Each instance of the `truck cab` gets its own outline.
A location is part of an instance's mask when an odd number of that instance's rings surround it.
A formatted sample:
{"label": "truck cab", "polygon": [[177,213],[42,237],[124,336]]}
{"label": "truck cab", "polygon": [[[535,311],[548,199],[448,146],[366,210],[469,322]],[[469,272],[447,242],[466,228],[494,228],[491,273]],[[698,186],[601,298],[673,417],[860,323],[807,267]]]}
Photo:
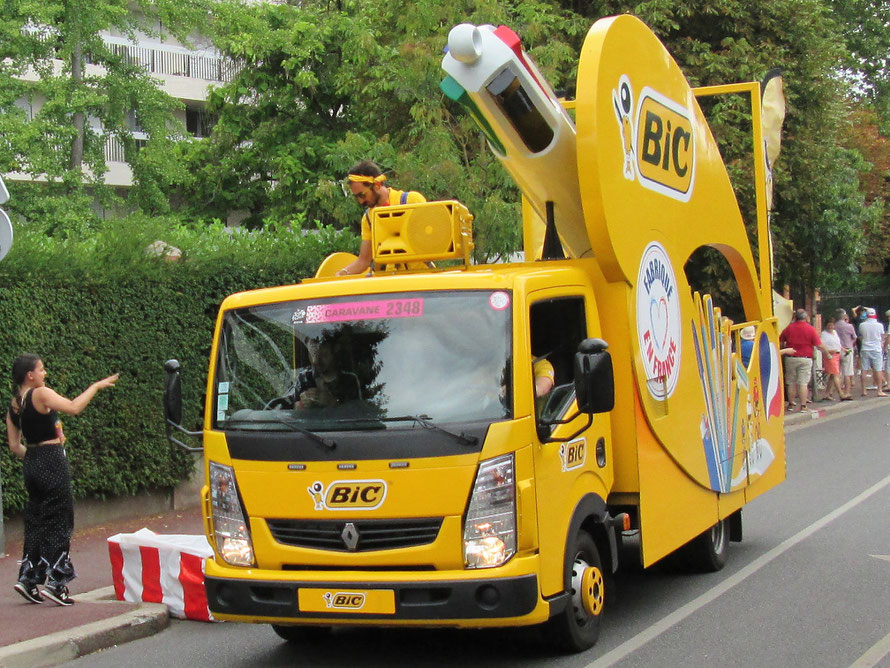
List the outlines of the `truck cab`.
{"label": "truck cab", "polygon": [[[565,598],[567,522],[547,523],[539,518],[568,517],[580,507],[593,509],[590,532],[599,561],[589,558],[598,570],[612,567],[617,538],[605,501],[612,484],[610,410],[613,397],[611,360],[602,336],[587,264],[584,260],[550,267],[520,264],[420,275],[352,279],[346,296],[341,281],[311,283],[232,295],[222,305],[215,338],[204,442],[209,487],[205,491],[207,528],[220,557],[207,563],[206,580],[211,610],[220,619],[323,624],[338,621],[466,625],[537,623],[548,620],[556,599]],[[554,367],[554,389],[536,398],[533,366],[542,358]],[[585,413],[577,410],[576,383],[585,395]],[[558,604],[584,608],[582,596]]]}

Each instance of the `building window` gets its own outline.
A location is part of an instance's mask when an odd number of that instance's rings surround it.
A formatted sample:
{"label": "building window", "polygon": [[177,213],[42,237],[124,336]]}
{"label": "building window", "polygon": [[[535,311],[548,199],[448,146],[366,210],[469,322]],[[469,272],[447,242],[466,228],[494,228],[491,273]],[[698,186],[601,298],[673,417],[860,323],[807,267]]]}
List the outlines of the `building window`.
{"label": "building window", "polygon": [[189,133],[195,137],[200,138],[209,136],[216,121],[215,116],[207,113],[202,108],[186,107],[186,128]]}

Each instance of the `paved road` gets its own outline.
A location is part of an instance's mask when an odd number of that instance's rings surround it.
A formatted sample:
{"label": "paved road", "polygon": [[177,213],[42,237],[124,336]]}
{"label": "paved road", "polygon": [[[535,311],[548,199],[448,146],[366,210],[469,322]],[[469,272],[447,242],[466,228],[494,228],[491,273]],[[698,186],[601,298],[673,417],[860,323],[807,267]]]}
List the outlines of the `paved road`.
{"label": "paved road", "polygon": [[466,632],[447,630],[339,630],[323,645],[296,648],[283,643],[265,626],[176,622],[162,634],[86,657],[72,663],[82,666],[214,666],[357,665],[373,666],[412,665],[451,666],[462,664],[510,666],[544,665],[583,668],[653,666],[772,666],[841,667],[890,666],[890,406],[869,407],[788,430],[788,482],[745,507],[745,542],[731,545],[727,568],[712,575],[678,575],[655,569],[622,571],[616,583],[618,596],[607,610],[599,644],[587,653],[567,657],[550,655],[534,629]]}

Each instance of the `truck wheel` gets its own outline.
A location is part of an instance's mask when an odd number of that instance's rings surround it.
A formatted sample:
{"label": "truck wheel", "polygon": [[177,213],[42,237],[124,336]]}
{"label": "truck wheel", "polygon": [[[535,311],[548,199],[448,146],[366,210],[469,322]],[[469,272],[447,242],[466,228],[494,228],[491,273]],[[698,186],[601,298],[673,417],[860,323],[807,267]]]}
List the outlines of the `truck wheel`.
{"label": "truck wheel", "polygon": [[281,638],[285,640],[289,643],[298,644],[303,644],[323,641],[331,632],[331,627],[321,626],[305,626],[287,625],[271,624],[273,631]]}
{"label": "truck wheel", "polygon": [[719,521],[709,529],[682,548],[683,560],[688,567],[698,572],[715,572],[721,570],[726,563],[729,543],[729,530],[728,521],[724,519]]}
{"label": "truck wheel", "polygon": [[566,574],[566,579],[570,585],[571,600],[564,610],[547,621],[546,632],[549,640],[560,650],[566,652],[579,652],[591,648],[598,639],[600,621],[604,609],[605,597],[605,587],[599,552],[591,536],[586,531],[580,530],[569,546],[569,553],[573,555]]}

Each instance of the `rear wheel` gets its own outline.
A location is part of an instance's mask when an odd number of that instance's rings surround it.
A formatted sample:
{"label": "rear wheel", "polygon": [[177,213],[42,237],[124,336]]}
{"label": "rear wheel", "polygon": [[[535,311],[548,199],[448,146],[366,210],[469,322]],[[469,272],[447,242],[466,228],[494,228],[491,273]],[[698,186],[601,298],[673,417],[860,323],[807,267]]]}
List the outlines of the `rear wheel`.
{"label": "rear wheel", "polygon": [[724,519],[719,521],[709,529],[694,539],[680,550],[680,554],[683,564],[690,569],[699,572],[715,572],[721,570],[726,563],[730,536],[728,520]]}
{"label": "rear wheel", "polygon": [[299,644],[318,642],[323,641],[331,632],[331,627],[319,626],[302,626],[271,624],[273,631],[281,638],[290,643]]}
{"label": "rear wheel", "polygon": [[546,629],[549,640],[559,649],[566,652],[580,652],[592,647],[598,639],[600,621],[604,609],[605,599],[605,585],[599,553],[593,538],[585,531],[581,530],[569,544],[569,553],[573,556],[567,564],[566,578],[571,596],[570,602],[564,610],[553,617],[547,623]]}

